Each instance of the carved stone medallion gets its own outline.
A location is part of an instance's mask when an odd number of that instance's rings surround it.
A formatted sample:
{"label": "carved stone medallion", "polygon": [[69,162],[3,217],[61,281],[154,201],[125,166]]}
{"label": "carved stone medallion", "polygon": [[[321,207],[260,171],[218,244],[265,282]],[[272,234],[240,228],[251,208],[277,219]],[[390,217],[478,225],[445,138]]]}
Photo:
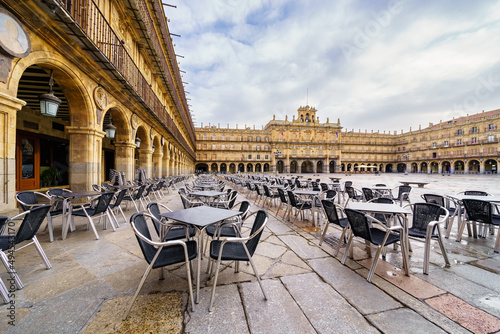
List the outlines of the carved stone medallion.
{"label": "carved stone medallion", "polygon": [[133,115],[132,113],[131,120],[131,125],[134,130],[137,129],[138,125],[138,116],[134,113]]}
{"label": "carved stone medallion", "polygon": [[102,110],[105,110],[107,106],[107,94],[103,87],[99,86],[95,88],[94,93],[94,99],[97,106],[99,108]]}

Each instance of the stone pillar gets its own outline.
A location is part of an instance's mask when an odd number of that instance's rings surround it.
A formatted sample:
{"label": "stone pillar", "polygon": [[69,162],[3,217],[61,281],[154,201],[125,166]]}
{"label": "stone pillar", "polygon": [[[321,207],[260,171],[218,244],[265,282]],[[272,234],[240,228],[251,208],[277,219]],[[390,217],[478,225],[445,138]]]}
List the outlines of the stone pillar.
{"label": "stone pillar", "polygon": [[290,173],[290,159],[288,154],[287,153],[286,157],[284,169],[285,169],[285,173]]}
{"label": "stone pillar", "polygon": [[484,159],[480,159],[479,173],[482,174],[486,173],[485,172],[485,163]]}
{"label": "stone pillar", "polygon": [[91,128],[84,128],[69,126],[66,129],[70,137],[69,162],[70,175],[69,176],[70,189],[74,191],[87,191],[92,189],[92,184],[98,184],[100,180],[102,142],[105,132]]}
{"label": "stone pillar", "polygon": [[163,174],[162,175],[163,170],[162,167],[163,155],[162,150],[158,149],[157,148],[153,154],[153,176],[156,177],[160,178]]}
{"label": "stone pillar", "polygon": [[438,173],[441,174],[442,172],[442,164],[440,161],[438,164]]}
{"label": "stone pillar", "polygon": [[135,143],[115,143],[115,167],[118,172],[125,173],[126,180],[132,180],[135,178],[134,163],[134,151],[136,147]]}
{"label": "stone pillar", "polygon": [[15,159],[16,155],[16,124],[17,112],[27,103],[21,100],[0,92],[0,128],[3,134],[0,139],[0,160],[1,164],[0,171],[0,182],[1,186],[0,197],[0,212],[8,216],[16,215],[16,202],[14,197],[16,190],[16,163]]}
{"label": "stone pillar", "polygon": [[138,168],[145,170],[145,173],[147,178],[151,178],[152,176],[152,153],[153,153],[151,148],[141,148],[138,150],[139,154],[139,163]]}
{"label": "stone pillar", "polygon": [[321,172],[325,173],[329,173],[329,160],[328,155],[324,160],[323,165],[323,169],[322,167],[323,171]]}
{"label": "stone pillar", "polygon": [[169,176],[169,162],[170,164],[169,152],[166,148],[165,151],[163,155],[162,156],[162,176]]}

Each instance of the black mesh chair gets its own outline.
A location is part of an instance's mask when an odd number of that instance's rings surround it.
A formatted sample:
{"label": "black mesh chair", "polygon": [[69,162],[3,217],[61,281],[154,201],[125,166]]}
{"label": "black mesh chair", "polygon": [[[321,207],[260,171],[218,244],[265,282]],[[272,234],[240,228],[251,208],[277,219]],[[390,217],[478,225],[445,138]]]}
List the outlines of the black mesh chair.
{"label": "black mesh chair", "polygon": [[338,226],[343,229],[337,245],[336,252],[334,256],[337,256],[341,245],[345,238],[345,235],[348,228],[348,222],[347,218],[339,218],[338,211],[337,213],[337,208],[341,210],[344,208],[338,206],[332,202],[327,200],[322,200],[321,202],[326,216],[327,218],[327,222],[321,237],[319,245],[321,246],[324,240],[327,231],[330,223]]}
{"label": "black mesh chair", "polygon": [[393,197],[392,199],[399,202],[400,206],[402,206],[405,201],[409,203],[410,203],[410,199],[409,195],[412,189],[412,187],[408,185],[401,185],[396,188],[393,190],[397,189],[398,191],[397,197]]}
{"label": "black mesh chair", "polygon": [[345,186],[345,192],[347,193],[349,201],[350,200],[352,200],[359,201],[363,199],[363,195],[360,192],[360,191],[351,186]]}
{"label": "black mesh chair", "polygon": [[297,221],[299,213],[303,213],[303,211],[308,210],[313,214],[312,209],[312,203],[310,202],[305,201],[299,198],[291,191],[287,191],[288,196],[289,200],[290,209],[288,215],[289,218],[293,211],[294,208],[296,212],[295,217],[295,221]]}
{"label": "black mesh chair", "polygon": [[[400,241],[400,233],[404,228],[401,226],[388,227],[374,218],[356,210],[345,208],[344,210],[349,222],[349,227],[351,230],[350,236],[341,263],[344,264],[353,242],[354,237],[358,237],[370,242],[372,244],[378,246],[376,254],[374,258],[367,279],[370,283],[376,267],[377,262],[384,247]],[[403,255],[403,262],[407,267],[407,252],[405,243],[401,242],[401,247]]]}
{"label": "black mesh chair", "polygon": [[232,209],[235,205],[238,194],[238,191],[229,189],[230,191],[227,195],[225,199],[221,199],[217,201],[215,201],[213,206],[219,208],[228,209]]}
{"label": "black mesh chair", "polygon": [[[100,195],[92,201],[91,205],[87,207],[84,205],[79,205],[81,209],[77,210],[71,209],[70,213],[73,225],[74,223],[74,216],[86,217],[95,235],[96,239],[100,239],[94,224],[93,219],[98,216],[100,220],[101,220],[105,213],[114,231],[115,229],[114,222],[108,210],[109,205],[114,195],[114,192],[105,192]],[[105,229],[106,226],[106,219],[103,225]]]}
{"label": "black mesh chair", "polygon": [[261,280],[254,263],[252,259],[268,219],[268,215],[264,210],[260,210],[248,216],[247,219],[254,215],[256,216],[248,237],[241,237],[213,240],[210,244],[210,258],[217,261],[215,274],[211,296],[209,311],[212,311],[215,292],[219,271],[221,261],[236,261],[235,270],[237,273],[239,269],[239,261],[245,261],[250,262],[265,299],[267,300],[266,294],[262,285]]}
{"label": "black mesh chair", "polygon": [[[430,203],[417,203],[409,205],[413,211],[411,228],[408,229],[408,235],[414,238],[425,239],[424,258],[423,273],[428,275],[429,267],[430,245],[431,239],[437,239],[447,267],[450,265],[442,239],[440,224],[444,224],[447,219],[448,219],[449,213],[447,209],[439,205]],[[439,217],[443,217],[441,221]]]}
{"label": "black mesh chair", "polygon": [[141,289],[151,270],[180,263],[186,263],[186,274],[188,282],[189,295],[191,304],[192,311],[194,311],[194,302],[191,277],[190,261],[197,257],[197,243],[193,240],[188,241],[174,240],[159,242],[153,241],[148,226],[148,220],[152,221],[156,220],[153,216],[142,213],[136,213],[130,218],[130,223],[135,234],[140,247],[148,266],[142,278],[130,304],[124,316],[124,320],[127,318],[134,303]]}
{"label": "black mesh chair", "polygon": [[145,189],[146,185],[141,185],[140,187],[131,194],[127,195],[124,196],[123,201],[125,201],[126,205],[126,210],[128,210],[128,202],[132,202],[137,212],[139,212],[140,211],[138,207],[136,202],[139,201],[142,205],[144,210],[146,210],[142,201],[142,196]]}
{"label": "black mesh chair", "polygon": [[[34,207],[30,210],[26,211],[11,218],[5,217],[0,217],[0,231],[4,233],[5,227],[9,226],[10,229],[9,223],[18,220],[23,219],[15,235],[10,234],[6,235],[0,235],[0,257],[4,265],[11,276],[15,279],[19,289],[20,289],[24,286],[17,275],[16,271],[11,267],[11,262],[5,252],[10,249],[17,251],[32,244],[34,244],[39,254],[47,269],[51,269],[52,267],[36,236],[36,234],[51,208],[50,204]],[[28,243],[20,247],[16,246],[28,240]]]}
{"label": "black mesh chair", "polygon": [[[161,212],[160,208],[162,208],[164,212],[172,212],[172,210],[166,206],[160,203],[154,202],[150,202],[147,207],[149,214],[156,218],[153,222],[157,235],[164,235],[163,241],[183,239],[188,239],[188,240],[196,235],[196,227],[192,226],[186,226],[178,222],[174,223],[170,223],[161,216]],[[165,230],[161,231],[163,227]]]}
{"label": "black mesh chair", "polygon": [[[472,199],[463,199],[462,202],[464,206],[467,217],[467,222],[465,221],[463,222],[458,235],[457,241],[460,241],[462,236],[465,225],[469,222],[484,224],[491,227],[500,227],[500,218],[493,214],[494,208],[493,204],[487,201],[478,200]],[[497,236],[494,248],[494,252],[499,252],[500,248],[500,230],[497,232]]]}
{"label": "black mesh chair", "polygon": [[279,194],[275,193],[272,192],[267,185],[263,185],[264,192],[264,196],[265,196],[263,205],[265,205],[266,202],[270,202],[271,204],[270,203],[271,207],[273,202],[274,201],[279,198]]}
{"label": "black mesh chair", "polygon": [[[372,215],[374,218],[387,225],[391,225],[390,219],[394,216],[391,214],[376,213]],[[394,204],[394,200],[384,197],[377,197],[379,198],[374,198],[368,202],[378,203],[389,204]]]}
{"label": "black mesh chair", "polygon": [[285,212],[283,217],[285,218],[290,208],[287,198],[287,195],[285,195],[285,191],[281,188],[279,188],[277,189],[280,200],[280,203],[277,209],[276,215],[278,216],[279,212],[283,205],[285,208]]}
{"label": "black mesh chair", "polygon": [[215,225],[210,225],[205,228],[206,234],[213,238],[216,237],[241,237],[241,222],[245,220],[249,212],[250,202],[246,201],[242,201],[239,206],[238,210],[241,214],[237,220],[232,219],[226,220],[219,224]]}
{"label": "black mesh chair", "polygon": [[121,214],[124,219],[124,222],[128,222],[121,207],[122,202],[125,196],[126,196],[127,190],[126,188],[125,188],[114,194],[115,201],[109,204],[109,208],[111,215],[112,215],[117,227],[119,227],[119,223],[116,214],[117,214],[119,210]]}
{"label": "black mesh chair", "polygon": [[[459,214],[458,209],[460,205],[455,204],[455,207],[451,207],[451,206],[446,204],[453,199],[449,199],[448,202],[445,197],[441,195],[435,194],[422,194],[421,196],[425,201],[427,203],[436,204],[445,208],[448,210],[449,215],[445,225],[446,230],[445,237],[448,238],[451,231],[452,225],[454,221],[455,215]],[[463,210],[459,213],[462,214]],[[443,213],[444,215],[444,210]]]}
{"label": "black mesh chair", "polygon": [[363,187],[362,190],[365,203],[366,202],[370,201],[375,198],[375,196],[372,190],[373,189]]}
{"label": "black mesh chair", "polygon": [[328,200],[333,202],[335,199],[337,195],[337,191],[332,189],[327,189],[324,196],[324,199]]}

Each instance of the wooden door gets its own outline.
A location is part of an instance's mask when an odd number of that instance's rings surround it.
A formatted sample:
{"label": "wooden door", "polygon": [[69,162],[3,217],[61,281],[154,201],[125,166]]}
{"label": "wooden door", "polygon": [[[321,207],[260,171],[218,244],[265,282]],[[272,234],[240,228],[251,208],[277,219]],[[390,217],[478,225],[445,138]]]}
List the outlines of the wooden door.
{"label": "wooden door", "polygon": [[38,189],[40,185],[40,146],[39,138],[31,135],[23,134],[18,134],[16,140],[16,190],[21,191],[25,190]]}

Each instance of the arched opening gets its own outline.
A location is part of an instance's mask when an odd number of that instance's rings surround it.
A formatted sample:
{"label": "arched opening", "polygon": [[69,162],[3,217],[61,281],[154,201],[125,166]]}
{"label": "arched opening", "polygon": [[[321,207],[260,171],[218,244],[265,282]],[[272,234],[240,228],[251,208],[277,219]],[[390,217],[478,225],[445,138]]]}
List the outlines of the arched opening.
{"label": "arched opening", "polygon": [[397,172],[400,173],[405,172],[406,170],[406,164],[404,163],[398,163],[397,168]]}
{"label": "arched opening", "polygon": [[257,163],[255,166],[255,172],[260,172],[258,173],[262,172],[262,167],[260,163]]}
{"label": "arched opening", "polygon": [[427,173],[428,171],[428,167],[427,162],[422,162],[421,165],[421,172],[423,173]]}
{"label": "arched opening", "polygon": [[227,165],[225,163],[221,163],[220,168],[220,172],[223,173],[227,173]]}
{"label": "arched opening", "polygon": [[469,162],[469,173],[479,173],[480,169],[480,164],[478,160],[472,160],[470,161]]}
{"label": "arched opening", "polygon": [[210,171],[212,172],[216,172],[218,171],[218,167],[216,163],[212,163],[211,166],[211,167]]}
{"label": "arched opening", "polygon": [[231,163],[229,166],[229,173],[230,173],[234,174],[236,171],[236,167],[234,163]]}
{"label": "arched opening", "polygon": [[430,173],[438,173],[439,171],[438,167],[439,167],[438,163],[436,162],[431,162],[430,169]]}
{"label": "arched opening", "polygon": [[292,161],[290,164],[290,172],[293,173],[297,173],[297,161]]}
{"label": "arched opening", "polygon": [[245,170],[244,164],[243,163],[239,163],[241,164],[238,164],[238,172],[239,172],[243,173]]}
{"label": "arched opening", "polygon": [[195,166],[195,170],[198,172],[204,173],[208,172],[208,165],[205,163],[200,163]]}
{"label": "arched opening", "polygon": [[341,164],[341,171],[343,172],[347,171],[346,170],[345,164]]}
{"label": "arched opening", "polygon": [[280,159],[277,163],[277,172],[279,173],[283,173],[284,171],[284,162],[281,160]]}
{"label": "arched opening", "polygon": [[416,162],[412,162],[414,163],[411,163],[411,173],[417,173],[418,169],[418,164]]}
{"label": "arched opening", "polygon": [[356,173],[359,169],[358,170],[358,165],[356,162],[353,166],[353,169]]}
{"label": "arched opening", "polygon": [[318,161],[316,164],[316,173],[322,173],[323,171],[323,163],[322,161]]}
{"label": "arched opening", "polygon": [[253,172],[253,165],[251,163],[247,164],[247,166],[246,171],[249,172]]}
{"label": "arched opening", "polygon": [[387,164],[385,168],[385,172],[387,173],[391,173],[392,172],[392,168],[393,168],[392,164]]}
{"label": "arched opening", "polygon": [[311,161],[303,161],[301,165],[301,173],[313,173],[313,165]]}
{"label": "arched opening", "polygon": [[347,171],[351,171],[352,169],[352,167],[351,163],[348,163],[347,166]]}
{"label": "arched opening", "polygon": [[448,161],[444,161],[442,164],[442,173],[451,173],[451,163]]}
{"label": "arched opening", "polygon": [[497,161],[492,159],[489,159],[485,161],[485,172],[488,173],[497,173]]}
{"label": "arched opening", "polygon": [[463,161],[456,161],[454,164],[454,169],[455,173],[463,174],[464,170],[465,165]]}
{"label": "arched opening", "polygon": [[329,173],[335,173],[335,160],[334,162],[333,160],[329,162]]}
{"label": "arched opening", "polygon": [[265,163],[264,166],[264,170],[262,171],[266,172],[269,172],[270,170],[270,165],[267,163]]}

